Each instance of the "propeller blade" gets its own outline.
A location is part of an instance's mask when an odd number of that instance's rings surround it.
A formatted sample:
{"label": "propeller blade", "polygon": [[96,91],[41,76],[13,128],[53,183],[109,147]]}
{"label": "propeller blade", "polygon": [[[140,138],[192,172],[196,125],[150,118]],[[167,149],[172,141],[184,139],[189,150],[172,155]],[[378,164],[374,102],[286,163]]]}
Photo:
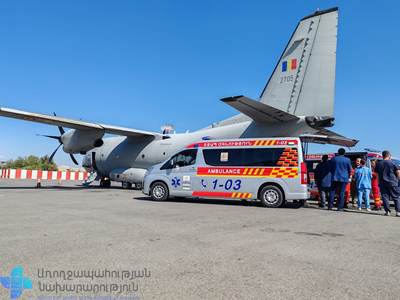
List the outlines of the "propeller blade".
{"label": "propeller blade", "polygon": [[41,136],[53,139],[55,139],[61,142],[61,140],[59,136],[47,135],[37,134],[37,136]]}
{"label": "propeller blade", "polygon": [[[64,127],[58,126],[59,131],[62,136],[65,132],[66,131],[62,128]],[[52,115],[57,116],[55,112],[52,113],[54,114]]]}
{"label": "propeller blade", "polygon": [[58,126],[59,131],[62,136],[65,132],[66,131],[62,128],[64,127]]}
{"label": "propeller blade", "polygon": [[61,142],[58,146],[53,152],[50,156],[49,158],[49,162],[52,162],[55,154],[56,154],[57,150],[61,147],[59,146],[62,146]]}
{"label": "propeller blade", "polygon": [[76,164],[74,165],[78,165],[78,163],[73,155],[74,154],[70,154],[70,155],[71,160]]}

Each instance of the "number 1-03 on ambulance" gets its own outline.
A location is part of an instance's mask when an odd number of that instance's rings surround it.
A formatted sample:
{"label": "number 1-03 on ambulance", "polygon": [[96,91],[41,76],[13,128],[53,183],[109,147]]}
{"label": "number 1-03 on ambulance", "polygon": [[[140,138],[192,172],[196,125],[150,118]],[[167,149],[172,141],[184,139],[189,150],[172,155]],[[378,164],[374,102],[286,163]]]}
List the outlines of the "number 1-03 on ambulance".
{"label": "number 1-03 on ambulance", "polygon": [[153,200],[162,201],[172,197],[180,197],[247,200],[258,201],[265,207],[280,207],[287,201],[308,199],[307,171],[300,140],[299,138],[271,138],[269,139],[251,139],[213,140],[203,141],[189,145],[166,161],[150,168],[145,175],[143,192],[151,196]]}

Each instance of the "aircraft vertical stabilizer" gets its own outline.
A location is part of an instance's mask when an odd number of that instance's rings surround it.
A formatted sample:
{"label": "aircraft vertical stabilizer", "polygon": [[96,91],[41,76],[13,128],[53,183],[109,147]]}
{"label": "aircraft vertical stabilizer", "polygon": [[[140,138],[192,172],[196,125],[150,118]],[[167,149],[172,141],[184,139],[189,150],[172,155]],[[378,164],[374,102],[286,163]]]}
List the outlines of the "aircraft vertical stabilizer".
{"label": "aircraft vertical stabilizer", "polygon": [[291,114],[298,116],[333,116],[336,60],[338,9],[333,8],[322,11],[318,11],[311,15],[304,18],[299,22],[264,89],[260,98],[261,102]]}

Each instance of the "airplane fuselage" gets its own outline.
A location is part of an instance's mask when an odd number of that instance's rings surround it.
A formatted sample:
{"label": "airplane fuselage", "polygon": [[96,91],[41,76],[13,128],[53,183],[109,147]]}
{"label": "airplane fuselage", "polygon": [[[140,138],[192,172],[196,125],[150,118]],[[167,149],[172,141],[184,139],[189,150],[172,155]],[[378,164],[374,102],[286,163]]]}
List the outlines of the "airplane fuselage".
{"label": "airplane fuselage", "polygon": [[[210,139],[223,139],[240,138],[263,137],[294,136],[298,136],[305,133],[313,133],[317,131],[308,125],[303,118],[298,119],[300,120],[283,123],[271,123],[265,124],[256,123],[251,120],[247,120],[227,125],[213,127],[213,126],[189,133],[177,134],[170,134],[169,138],[156,140],[144,138],[120,137],[113,137],[105,138],[102,146],[94,149],[87,153],[84,162],[90,160],[94,157],[94,163],[92,163],[100,176],[105,177],[109,177],[111,172],[116,170],[137,169],[146,169],[155,164],[160,163],[190,144],[201,140]],[[141,175],[138,175],[137,182],[141,181]]]}

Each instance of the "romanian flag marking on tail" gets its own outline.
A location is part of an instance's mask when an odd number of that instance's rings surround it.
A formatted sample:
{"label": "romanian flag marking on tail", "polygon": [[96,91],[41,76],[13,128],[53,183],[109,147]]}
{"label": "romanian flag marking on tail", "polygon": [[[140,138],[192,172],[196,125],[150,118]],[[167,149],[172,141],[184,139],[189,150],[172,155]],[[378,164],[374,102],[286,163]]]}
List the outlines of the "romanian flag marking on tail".
{"label": "romanian flag marking on tail", "polygon": [[291,59],[289,60],[283,61],[282,64],[282,72],[285,72],[289,70],[295,70],[297,67],[297,59]]}

